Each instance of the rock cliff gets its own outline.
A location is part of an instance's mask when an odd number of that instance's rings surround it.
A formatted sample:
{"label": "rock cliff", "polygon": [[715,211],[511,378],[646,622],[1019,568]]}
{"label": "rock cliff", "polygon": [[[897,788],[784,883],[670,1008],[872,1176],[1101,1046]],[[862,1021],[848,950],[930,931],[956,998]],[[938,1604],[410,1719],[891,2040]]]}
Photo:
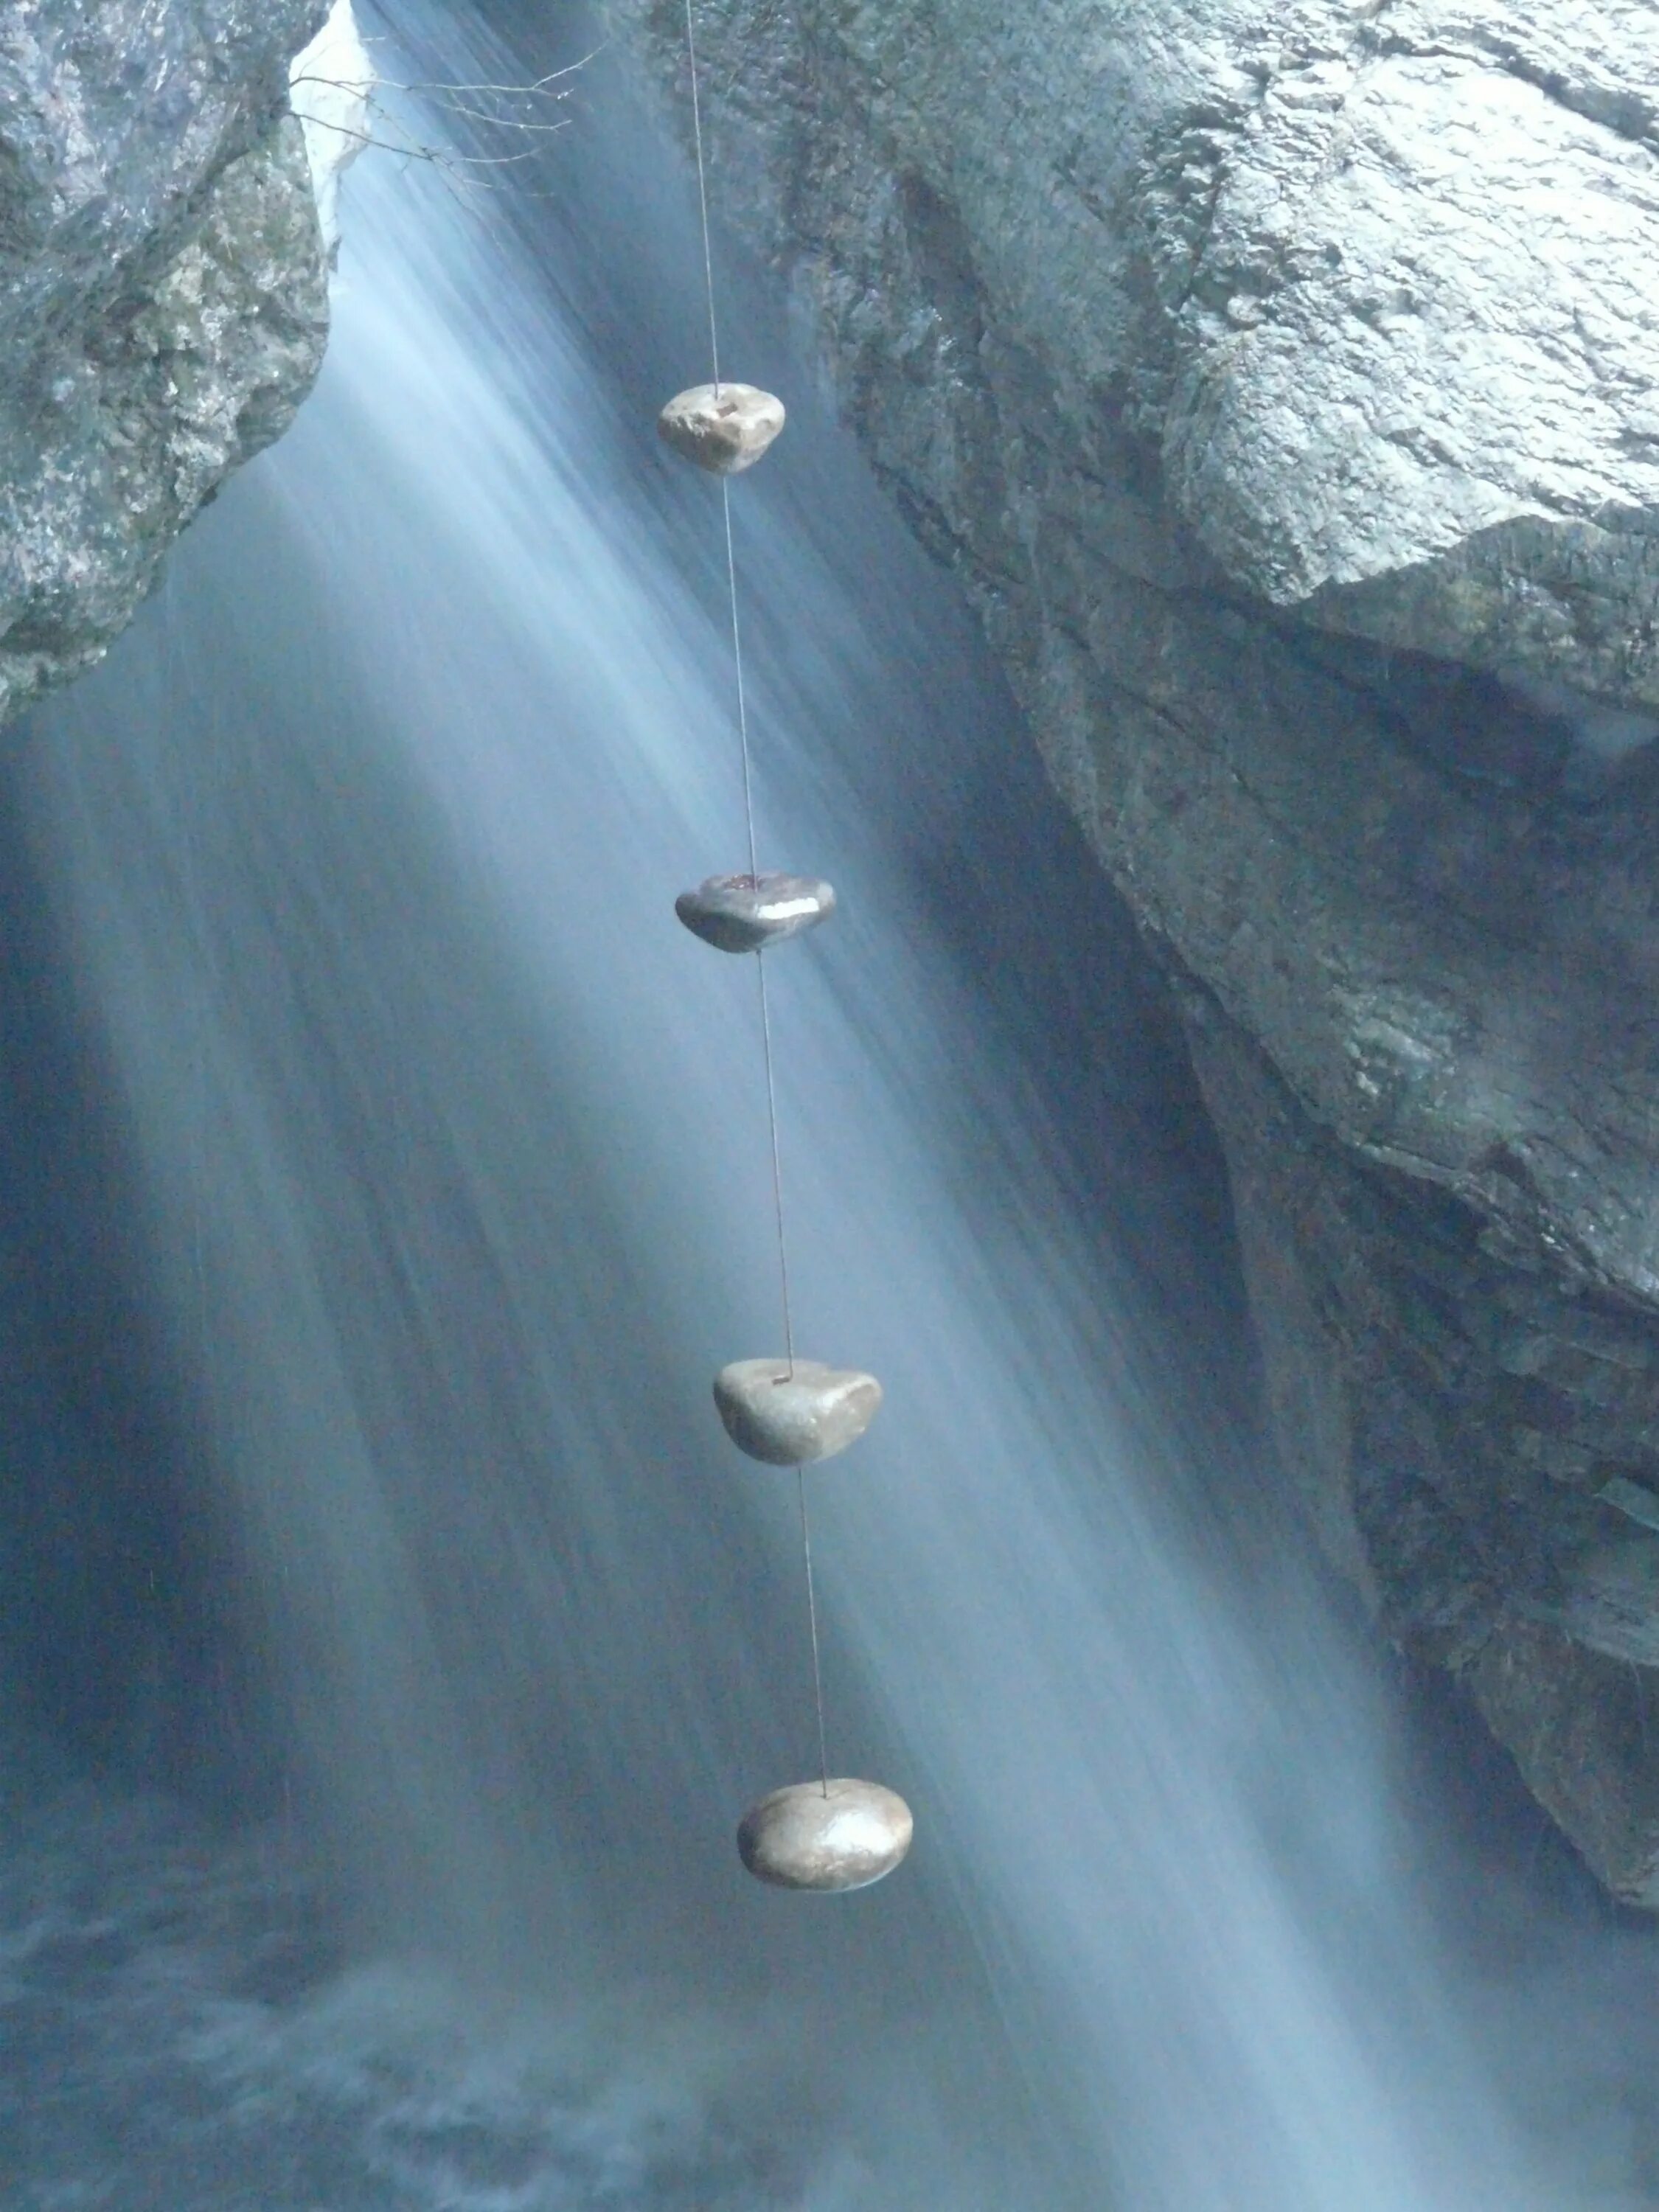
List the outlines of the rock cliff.
{"label": "rock cliff", "polygon": [[289,60],[321,26],[327,0],[9,0],[0,13],[0,721],[100,655],[151,585],[167,546],[228,473],[283,429],[319,368],[326,325],[325,269],[305,147],[288,101]]}
{"label": "rock cliff", "polygon": [[[1636,0],[696,0],[718,204],[787,269],[818,324],[848,411],[916,529],[960,575],[1006,661],[1054,778],[1170,967],[1226,1150],[1277,1438],[1323,1544],[1403,1644],[1459,1673],[1537,1794],[1620,1897],[1659,1904],[1659,12]],[[611,0],[683,94],[679,0]]]}

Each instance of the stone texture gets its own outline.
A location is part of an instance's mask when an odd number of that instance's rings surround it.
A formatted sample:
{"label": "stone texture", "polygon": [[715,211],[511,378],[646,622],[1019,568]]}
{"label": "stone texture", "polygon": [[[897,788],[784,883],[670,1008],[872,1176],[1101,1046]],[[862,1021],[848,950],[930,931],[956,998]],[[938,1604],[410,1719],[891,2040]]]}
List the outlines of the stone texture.
{"label": "stone texture", "polygon": [[[1659,775],[1650,739],[1659,690],[1658,11],[1630,0],[698,0],[713,180],[719,204],[789,270],[850,416],[916,531],[958,574],[1006,665],[1054,779],[1188,994],[1200,1062],[1232,1165],[1279,1439],[1325,1543],[1401,1638],[1463,1673],[1536,1790],[1620,1893],[1654,1901],[1659,1760],[1610,1689],[1658,1652],[1659,1583],[1632,1502],[1659,1495],[1650,1376],[1659,1365]],[[683,20],[667,0],[611,0],[620,27],[643,37],[684,110]]]}
{"label": "stone texture", "polygon": [[869,1887],[895,1869],[907,1855],[913,1838],[914,1820],[903,1799],[882,1785],[844,1778],[789,1785],[761,1799],[744,1816],[738,1833],[738,1851],[747,1870],[768,1885],[799,1891],[843,1892]]}
{"label": "stone texture", "polygon": [[857,1370],[843,1370],[807,1359],[757,1358],[732,1363],[721,1370],[713,1386],[716,1406],[730,1438],[747,1455],[769,1464],[795,1468],[840,1454],[863,1436],[881,1404],[882,1389],[874,1376]]}
{"label": "stone texture", "polygon": [[748,384],[726,382],[718,386],[706,384],[679,393],[665,405],[659,416],[659,436],[673,449],[710,473],[728,477],[750,468],[767,452],[784,427],[785,410],[776,397]]}
{"label": "stone texture", "polygon": [[284,428],[319,365],[327,319],[324,258],[301,128],[287,112],[288,59],[318,28],[326,10],[319,0],[12,0],[0,20],[0,720],[99,657],[152,583],[166,547],[225,476]]}

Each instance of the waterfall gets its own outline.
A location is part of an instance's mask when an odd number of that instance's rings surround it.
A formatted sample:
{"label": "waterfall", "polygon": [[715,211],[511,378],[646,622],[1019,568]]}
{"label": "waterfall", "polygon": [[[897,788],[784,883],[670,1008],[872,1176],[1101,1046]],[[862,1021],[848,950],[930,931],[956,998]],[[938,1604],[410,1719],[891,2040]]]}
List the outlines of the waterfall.
{"label": "waterfall", "polygon": [[[165,589],[102,670],[33,718],[12,774],[136,1162],[131,1218],[231,1620],[290,1824],[352,1916],[358,1956],[425,1958],[457,1987],[640,2044],[665,2036],[688,2094],[742,2102],[781,2162],[724,2194],[479,2192],[433,2204],[786,2204],[830,2212],[1552,2212],[1638,2205],[1622,2172],[1577,2194],[1511,2116],[1492,2012],[1449,1956],[1429,1899],[1434,1814],[1407,1796],[1389,1697],[1289,1528],[1236,1402],[1237,1299],[1179,1056],[1124,921],[1037,775],[995,675],[949,588],[892,520],[763,284],[731,272],[730,368],[789,397],[785,442],[733,495],[750,631],[762,862],[827,874],[842,904],[829,927],[772,956],[785,1178],[801,1350],[880,1374],[888,1401],[867,1441],[814,1480],[833,1767],[900,1789],[919,1821],[913,1860],[880,1889],[846,1900],[779,1899],[745,1881],[731,1832],[754,1795],[812,1771],[814,1742],[792,1488],[726,1446],[708,1394],[716,1368],[780,1346],[753,974],[678,928],[675,891],[742,860],[715,505],[654,441],[653,404],[702,373],[687,182],[614,56],[599,58],[528,195],[458,192],[430,166],[364,160],[351,176],[332,352],[294,433],[232,485],[175,552]],[[463,9],[428,21],[420,71],[463,80],[515,66]]]}

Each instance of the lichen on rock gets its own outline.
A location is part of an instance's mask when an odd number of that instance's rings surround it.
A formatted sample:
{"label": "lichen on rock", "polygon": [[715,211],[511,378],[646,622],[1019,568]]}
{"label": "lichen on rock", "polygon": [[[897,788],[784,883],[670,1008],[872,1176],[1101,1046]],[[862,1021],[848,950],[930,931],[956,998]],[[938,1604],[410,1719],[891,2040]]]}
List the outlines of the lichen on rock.
{"label": "lichen on rock", "polygon": [[228,473],[281,432],[315,376],[327,330],[325,261],[300,127],[288,111],[288,61],[322,21],[320,0],[16,0],[0,30],[0,720],[100,656],[151,586],[167,547]]}

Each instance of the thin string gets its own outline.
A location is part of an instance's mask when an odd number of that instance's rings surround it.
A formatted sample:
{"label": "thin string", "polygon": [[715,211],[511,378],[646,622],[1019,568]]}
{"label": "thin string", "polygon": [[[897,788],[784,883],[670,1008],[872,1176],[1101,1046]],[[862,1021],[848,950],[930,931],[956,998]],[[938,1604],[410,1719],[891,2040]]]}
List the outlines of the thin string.
{"label": "thin string", "polygon": [[828,1765],[824,1704],[822,1683],[819,1640],[815,1598],[811,1540],[804,1468],[797,1467],[800,1525],[807,1597],[818,1741],[821,1785],[823,1796],[828,1798]]}
{"label": "thin string", "polygon": [[693,0],[685,0],[685,21],[704,255],[706,289],[710,337],[714,387],[717,398],[721,390],[704,150],[701,120],[699,85],[693,15]]}
{"label": "thin string", "polygon": [[771,1145],[774,1201],[777,1235],[782,1312],[788,1380],[794,1380],[795,1358],[783,1204],[774,1062],[763,952],[756,954]]}
{"label": "thin string", "polygon": [[[757,845],[733,529],[729,480],[721,478],[722,506],[745,823],[750,883],[758,880]],[[776,1225],[788,1376],[794,1375],[794,1353],[787,1255],[775,1085],[763,960],[757,960]],[[685,15],[714,389],[720,390],[718,333],[692,0],[686,0]]]}
{"label": "thin string", "polygon": [[749,870],[751,881],[758,878],[757,839],[749,735],[729,481],[722,477],[721,484],[738,728],[742,764],[744,804],[749,854]]}
{"label": "thin string", "polygon": [[[787,1259],[775,1069],[763,953],[757,955],[781,1302],[788,1380],[795,1376],[795,1356]],[[729,479],[721,478],[722,504],[750,880],[758,882],[757,847]],[[721,385],[707,178],[692,0],[685,0],[685,19],[714,390],[718,398]],[[826,1725],[805,1470],[798,1467],[798,1492],[811,1640],[821,1784],[828,1797]]]}

